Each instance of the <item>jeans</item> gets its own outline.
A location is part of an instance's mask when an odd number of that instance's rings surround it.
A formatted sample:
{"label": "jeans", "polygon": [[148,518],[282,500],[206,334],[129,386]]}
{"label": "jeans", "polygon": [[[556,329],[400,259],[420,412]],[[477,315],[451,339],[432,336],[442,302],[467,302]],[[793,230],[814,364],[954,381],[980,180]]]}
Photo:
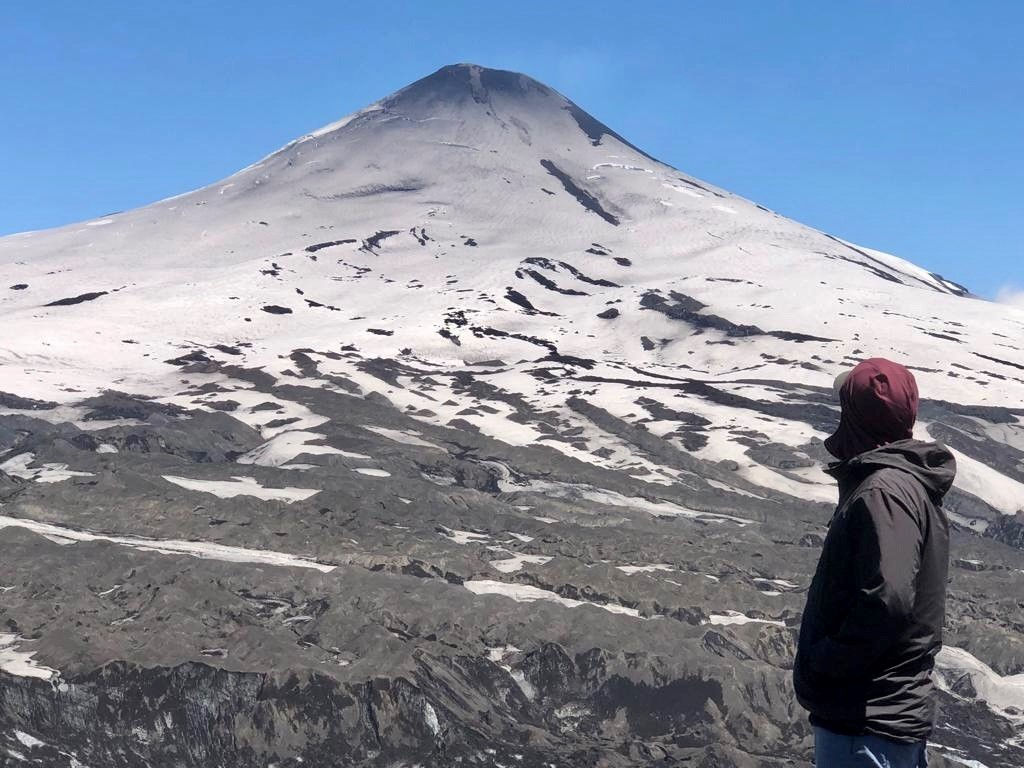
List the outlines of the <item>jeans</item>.
{"label": "jeans", "polygon": [[815,727],[815,768],[927,768],[926,741],[910,744],[898,742],[882,737],[870,734],[858,736],[841,735],[819,727]]}

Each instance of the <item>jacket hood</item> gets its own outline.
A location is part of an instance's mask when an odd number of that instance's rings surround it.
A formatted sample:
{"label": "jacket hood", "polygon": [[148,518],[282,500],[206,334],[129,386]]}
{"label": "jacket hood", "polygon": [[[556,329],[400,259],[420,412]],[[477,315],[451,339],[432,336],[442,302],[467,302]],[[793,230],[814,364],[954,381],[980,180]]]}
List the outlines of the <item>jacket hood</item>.
{"label": "jacket hood", "polygon": [[947,448],[937,443],[909,439],[893,442],[862,453],[850,459],[830,465],[827,472],[839,480],[840,484],[853,475],[862,475],[880,468],[894,468],[914,475],[938,504],[952,487],[957,469],[955,457]]}
{"label": "jacket hood", "polygon": [[839,427],[825,442],[826,449],[839,460],[848,460],[871,449],[893,442],[912,438],[919,402],[918,388],[912,372],[902,365],[882,358],[869,358],[836,380],[842,409]]}

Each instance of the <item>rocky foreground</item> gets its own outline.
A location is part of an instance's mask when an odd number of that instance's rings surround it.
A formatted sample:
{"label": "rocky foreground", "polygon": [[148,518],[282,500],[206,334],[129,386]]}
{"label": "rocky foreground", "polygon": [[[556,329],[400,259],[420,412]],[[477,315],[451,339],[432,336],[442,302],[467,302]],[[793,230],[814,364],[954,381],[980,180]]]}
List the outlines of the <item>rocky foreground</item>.
{"label": "rocky foreground", "polygon": [[[0,613],[4,637],[0,716],[7,763],[56,766],[315,765],[733,766],[810,765],[811,734],[791,692],[790,669],[802,601],[831,510],[827,505],[745,488],[721,489],[732,468],[702,462],[639,428],[628,438],[638,454],[680,463],[685,480],[652,492],[644,481],[575,461],[546,446],[514,447],[469,431],[429,427],[378,400],[312,387],[300,373],[282,385],[248,371],[230,371],[273,436],[268,442],[229,405],[207,412],[114,394],[87,400],[72,412],[44,403],[0,417],[1,476]],[[1004,698],[1017,689],[1004,677],[1024,671],[1021,529],[1003,522],[996,537],[957,530],[947,643],[993,667],[983,673],[945,652],[939,675],[943,689],[935,752],[1008,768],[1024,761],[1020,710]],[[818,442],[793,452],[750,435],[751,454],[776,469],[823,458]],[[961,428],[982,422],[946,405],[927,402],[925,410],[965,444],[997,445]],[[224,371],[185,374],[205,402],[228,402]],[[281,412],[329,417],[312,432],[269,426]],[[804,412],[826,413],[825,392],[790,398]],[[971,500],[957,495],[953,506],[968,515]]]}

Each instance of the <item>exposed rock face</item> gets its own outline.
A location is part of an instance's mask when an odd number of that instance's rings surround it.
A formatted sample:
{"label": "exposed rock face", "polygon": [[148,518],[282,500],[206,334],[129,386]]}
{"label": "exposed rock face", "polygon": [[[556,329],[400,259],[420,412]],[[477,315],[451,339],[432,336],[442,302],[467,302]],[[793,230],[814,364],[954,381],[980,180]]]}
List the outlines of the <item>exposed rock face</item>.
{"label": "exposed rock face", "polygon": [[[800,612],[835,499],[822,442],[839,415],[829,387],[836,372],[870,353],[912,361],[925,397],[919,436],[944,440],[957,452],[962,476],[949,500],[954,554],[933,755],[1000,768],[1024,765],[1024,702],[1015,676],[1024,673],[1024,551],[1019,510],[1024,486],[1024,386],[1018,315],[963,296],[964,290],[903,260],[829,238],[656,162],[554,91],[524,76],[465,65],[447,68],[342,121],[301,139],[216,186],[80,228],[0,240],[0,270],[7,285],[32,287],[5,295],[0,393],[0,764],[87,768],[520,765],[527,768],[671,765],[810,768],[813,735],[792,694],[791,667]],[[42,338],[68,341],[58,352],[39,345]]]}

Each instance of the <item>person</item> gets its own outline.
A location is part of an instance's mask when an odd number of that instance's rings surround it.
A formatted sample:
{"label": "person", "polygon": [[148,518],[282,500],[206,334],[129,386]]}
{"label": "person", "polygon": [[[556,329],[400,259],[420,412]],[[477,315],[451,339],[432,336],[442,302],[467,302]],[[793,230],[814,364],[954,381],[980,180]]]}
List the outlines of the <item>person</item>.
{"label": "person", "polygon": [[837,461],[826,470],[838,481],[839,503],[831,520],[803,614],[794,669],[794,686],[798,701],[809,713],[814,732],[816,768],[922,768],[927,765],[926,744],[934,720],[934,687],[931,677],[935,657],[941,647],[948,568],[949,524],[941,505],[955,478],[956,462],[950,451],[939,444],[912,439],[920,399],[915,378],[906,367],[879,357],[866,360],[836,380],[841,409],[839,428],[824,444]]}

